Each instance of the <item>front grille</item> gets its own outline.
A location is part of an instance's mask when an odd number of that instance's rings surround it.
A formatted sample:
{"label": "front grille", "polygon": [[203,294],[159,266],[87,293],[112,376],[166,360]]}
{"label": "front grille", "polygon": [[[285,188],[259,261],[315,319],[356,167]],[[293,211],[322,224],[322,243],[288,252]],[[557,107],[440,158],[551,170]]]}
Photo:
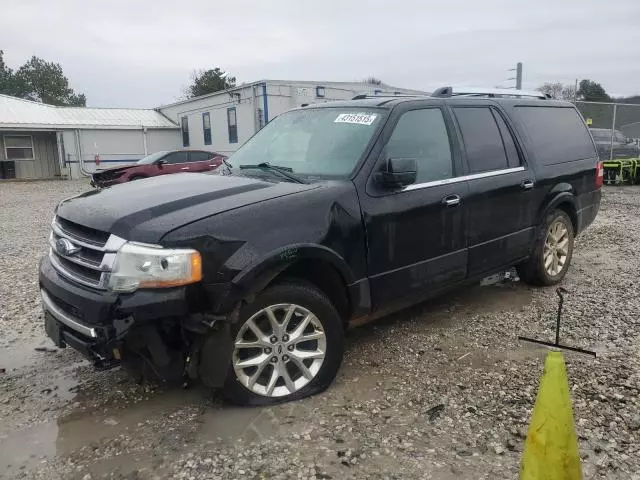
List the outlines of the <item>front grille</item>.
{"label": "front grille", "polygon": [[55,222],[57,227],[68,237],[79,241],[85,243],[102,247],[105,245],[109,237],[109,233],[100,231],[71,222],[60,217],[56,217]]}
{"label": "front grille", "polygon": [[[56,216],[52,225],[52,232],[50,238],[50,259],[53,266],[61,275],[77,283],[96,289],[103,290],[107,288],[108,279],[114,263],[117,250],[126,242],[117,236],[81,225]],[[73,251],[68,251],[58,245],[61,240],[67,240],[66,245],[71,246]]]}

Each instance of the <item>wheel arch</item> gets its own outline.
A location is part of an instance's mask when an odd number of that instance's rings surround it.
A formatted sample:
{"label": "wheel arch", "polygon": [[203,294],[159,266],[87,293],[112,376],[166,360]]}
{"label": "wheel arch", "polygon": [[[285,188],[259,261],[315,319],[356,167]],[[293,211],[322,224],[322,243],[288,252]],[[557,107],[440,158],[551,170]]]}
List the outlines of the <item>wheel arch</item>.
{"label": "wheel arch", "polygon": [[349,319],[356,299],[352,298],[354,294],[349,287],[355,282],[354,275],[345,260],[333,250],[320,245],[299,244],[282,248],[272,252],[236,275],[232,282],[236,288],[236,296],[230,301],[235,302],[255,296],[270,285],[281,280],[294,278],[310,283],[327,295],[345,321]]}
{"label": "wheel arch", "polygon": [[578,210],[576,202],[576,198],[573,187],[569,184],[559,184],[550,191],[548,197],[549,201],[545,202],[545,206],[540,213],[537,223],[541,224],[545,216],[554,210],[562,210],[569,216],[574,230],[574,235],[578,235],[579,229]]}

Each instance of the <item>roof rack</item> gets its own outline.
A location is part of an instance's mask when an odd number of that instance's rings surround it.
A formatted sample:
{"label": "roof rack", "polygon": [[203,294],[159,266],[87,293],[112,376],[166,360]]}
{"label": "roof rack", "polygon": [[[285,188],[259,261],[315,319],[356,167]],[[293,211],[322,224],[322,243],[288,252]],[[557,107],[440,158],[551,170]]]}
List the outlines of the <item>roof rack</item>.
{"label": "roof rack", "polygon": [[531,97],[539,99],[547,99],[551,96],[538,91],[532,91],[511,89],[491,88],[478,88],[466,87],[454,88],[449,86],[436,89],[431,95],[433,97],[441,97],[439,98],[456,96],[475,97],[513,97],[518,98],[527,97]]}
{"label": "roof rack", "polygon": [[407,97],[411,98],[418,97],[425,97],[429,94],[400,94],[386,93],[372,94],[362,93],[364,94],[359,94],[353,97],[352,100],[357,100],[375,98],[400,98]]}

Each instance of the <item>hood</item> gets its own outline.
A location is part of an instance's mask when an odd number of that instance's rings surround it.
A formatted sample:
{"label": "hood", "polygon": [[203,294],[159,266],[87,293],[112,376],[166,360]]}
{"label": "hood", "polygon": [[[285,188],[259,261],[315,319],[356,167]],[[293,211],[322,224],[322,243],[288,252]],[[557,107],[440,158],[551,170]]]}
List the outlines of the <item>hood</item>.
{"label": "hood", "polygon": [[106,177],[110,177],[119,172],[127,170],[138,165],[133,165],[129,165],[117,167],[113,167],[99,170],[95,171],[91,176],[95,178]]}
{"label": "hood", "polygon": [[318,185],[283,182],[272,182],[240,176],[228,176],[193,173],[183,173],[149,178],[142,181],[126,183],[102,190],[93,190],[62,202],[58,207],[57,214],[64,219],[95,229],[112,233],[124,239],[148,243],[158,243],[163,236],[176,228],[204,218],[266,200],[307,191],[318,187]]}

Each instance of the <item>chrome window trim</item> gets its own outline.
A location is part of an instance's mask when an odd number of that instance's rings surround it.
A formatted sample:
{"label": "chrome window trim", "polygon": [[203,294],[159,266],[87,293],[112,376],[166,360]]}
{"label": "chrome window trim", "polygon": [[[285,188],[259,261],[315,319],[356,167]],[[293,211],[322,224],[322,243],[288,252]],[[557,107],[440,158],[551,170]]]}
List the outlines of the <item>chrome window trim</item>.
{"label": "chrome window trim", "polygon": [[436,186],[446,185],[456,183],[472,180],[485,178],[519,172],[525,170],[525,166],[520,166],[507,169],[497,170],[456,177],[434,181],[427,182],[405,186],[401,191],[408,191],[421,189]]}
{"label": "chrome window trim", "polygon": [[98,336],[95,329],[83,325],[80,321],[69,315],[57,306],[45,291],[42,288],[40,291],[42,300],[45,310],[49,312],[54,318],[70,328],[86,336],[93,338],[97,338]]}

